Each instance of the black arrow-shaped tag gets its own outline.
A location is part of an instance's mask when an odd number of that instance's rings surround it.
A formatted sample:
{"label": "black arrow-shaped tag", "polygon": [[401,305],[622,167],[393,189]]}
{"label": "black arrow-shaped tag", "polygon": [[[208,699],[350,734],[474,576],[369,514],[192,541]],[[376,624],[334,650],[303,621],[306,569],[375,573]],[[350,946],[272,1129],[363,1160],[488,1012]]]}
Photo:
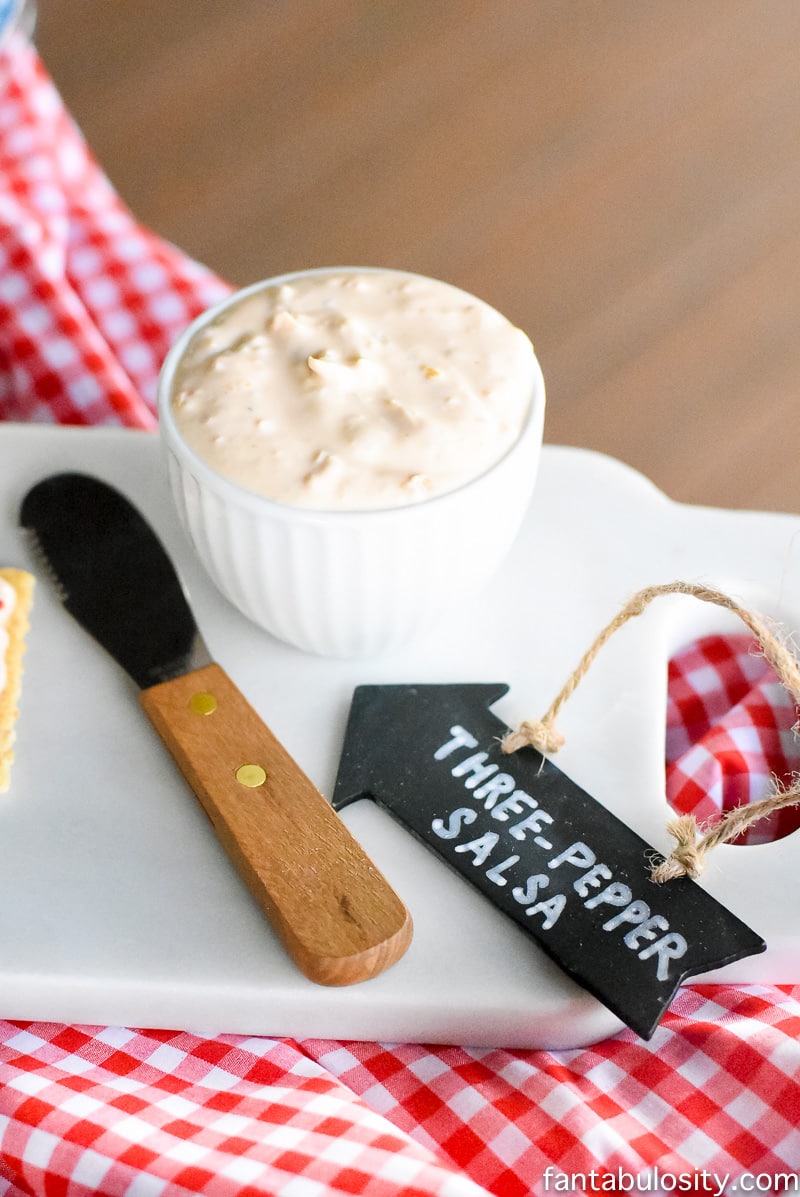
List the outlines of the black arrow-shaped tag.
{"label": "black arrow-shaped tag", "polygon": [[764,941],[691,879],[683,877],[657,886],[649,875],[660,854],[532,747],[504,756],[499,741],[508,729],[488,708],[509,690],[505,684],[360,686],[355,690],[333,800],[336,810],[361,797],[371,797],[524,930],[571,976],[642,1037],[649,1039],[682,981],[766,949]]}

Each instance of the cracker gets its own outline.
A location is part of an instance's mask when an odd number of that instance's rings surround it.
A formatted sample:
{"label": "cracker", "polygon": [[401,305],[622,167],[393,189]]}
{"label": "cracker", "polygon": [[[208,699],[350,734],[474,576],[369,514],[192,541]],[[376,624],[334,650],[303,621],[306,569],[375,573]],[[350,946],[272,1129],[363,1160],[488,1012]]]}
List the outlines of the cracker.
{"label": "cracker", "polygon": [[6,680],[0,695],[0,794],[8,790],[10,782],[10,771],[12,762],[23,670],[23,658],[34,589],[34,576],[26,571],[3,566],[0,570],[0,577],[11,585],[16,595],[16,601],[6,628],[9,641],[5,654]]}

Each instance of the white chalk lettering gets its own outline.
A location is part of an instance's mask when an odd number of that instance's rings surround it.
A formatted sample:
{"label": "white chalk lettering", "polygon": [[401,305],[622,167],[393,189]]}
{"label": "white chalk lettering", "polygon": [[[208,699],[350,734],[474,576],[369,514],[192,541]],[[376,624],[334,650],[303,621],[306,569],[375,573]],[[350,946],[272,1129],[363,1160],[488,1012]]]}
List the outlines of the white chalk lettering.
{"label": "white chalk lettering", "polygon": [[549,886],[549,877],[542,874],[530,876],[526,879],[525,887],[517,886],[512,889],[512,895],[517,902],[524,905],[535,901],[538,895],[539,890]]}
{"label": "white chalk lettering", "polygon": [[504,886],[508,883],[504,873],[520,860],[519,855],[512,855],[490,869],[486,873],[487,879],[499,886]]}
{"label": "white chalk lettering", "polygon": [[596,858],[594,853],[587,845],[580,841],[576,841],[548,863],[548,868],[553,869],[564,863],[572,864],[580,868],[590,868],[595,862]]}
{"label": "white chalk lettering", "polygon": [[444,839],[454,839],[458,837],[462,828],[462,824],[472,824],[477,818],[477,812],[471,808],[458,808],[449,814],[446,826],[441,818],[434,818],[431,825],[432,829],[437,836]]}
{"label": "white chalk lettering", "polygon": [[587,873],[577,879],[573,884],[573,889],[577,892],[580,897],[587,897],[590,888],[598,888],[603,880],[610,880],[612,876],[610,869],[603,863],[599,862],[592,867]]}
{"label": "white chalk lettering", "polygon": [[607,904],[617,907],[625,907],[631,902],[632,894],[630,887],[623,883],[613,882],[602,891],[584,903],[585,909],[593,909],[602,904]]}
{"label": "white chalk lettering", "polygon": [[[606,931],[612,931],[624,923],[640,924],[650,917],[650,907],[643,901],[638,899],[633,901],[619,914],[604,923],[602,929]],[[631,891],[625,886],[629,893]]]}
{"label": "white chalk lettering", "polygon": [[[672,962],[686,955],[689,946],[683,935],[669,930],[669,922],[661,914],[653,914],[647,902],[634,897],[630,885],[614,879],[612,869],[585,842],[578,840],[559,850],[539,833],[556,821],[532,796],[517,788],[515,778],[490,761],[490,752],[476,751],[479,741],[459,724],[450,728],[450,738],[433,753],[436,760],[445,760],[462,748],[469,752],[465,759],[447,765],[453,778],[461,778],[472,799],[498,823],[505,825],[502,832],[487,829],[467,842],[454,845],[454,852],[465,856],[473,867],[485,869],[486,880],[500,888],[509,887],[510,895],[528,918],[541,918],[541,930],[548,931],[556,924],[568,902],[565,892],[542,896],[550,883],[550,873],[529,874],[523,884],[516,884],[515,869],[525,857],[500,842],[506,833],[518,842],[527,841],[546,853],[557,852],[545,865],[550,872],[569,864],[576,870],[566,891],[575,893],[587,912],[600,908],[603,932],[619,932],[623,943],[642,963],[655,959],[658,981],[668,981]],[[479,817],[476,807],[458,807],[443,818],[433,818],[430,829],[438,838],[450,841],[458,839]],[[498,863],[490,864],[490,859],[497,848]]]}
{"label": "white chalk lettering", "polygon": [[455,777],[463,777],[469,773],[473,776],[467,776],[464,784],[469,789],[473,789],[499,770],[499,764],[486,764],[488,753],[484,752],[479,752],[467,758],[454,767],[451,771],[451,775]]}
{"label": "white chalk lettering", "polygon": [[495,806],[492,812],[494,818],[502,822],[507,822],[511,814],[523,814],[525,807],[534,810],[538,808],[538,802],[529,795],[523,791],[515,789],[511,796],[505,799]]}
{"label": "white chalk lettering", "polygon": [[655,940],[658,930],[669,930],[669,923],[663,916],[656,914],[647,919],[626,933],[623,940],[626,946],[632,949],[637,949],[642,939],[651,941]]}
{"label": "white chalk lettering", "polygon": [[475,799],[484,800],[484,810],[492,810],[501,794],[507,794],[515,789],[516,783],[513,777],[506,773],[498,773],[484,784],[475,789],[474,794]]}
{"label": "white chalk lettering", "polygon": [[671,932],[638,953],[638,959],[645,960],[656,954],[658,959],[657,968],[657,977],[659,981],[667,980],[669,976],[669,960],[678,959],[683,956],[688,949],[688,944],[684,937],[678,933]]}
{"label": "white chalk lettering", "polygon": [[555,821],[550,814],[543,810],[538,810],[527,817],[523,820],[509,828],[509,832],[516,840],[525,840],[526,830],[538,834],[542,829],[542,824],[551,824]]}
{"label": "white chalk lettering", "polygon": [[[451,776],[463,778],[466,788],[473,791],[476,799],[483,800],[485,810],[492,812],[492,816],[501,822],[508,822],[511,814],[523,814],[526,808],[534,812],[508,828],[509,832],[516,840],[524,841],[527,832],[531,832],[535,842],[547,850],[551,848],[550,842],[538,836],[543,826],[554,824],[554,819],[550,814],[538,809],[538,802],[523,791],[515,788],[516,782],[510,774],[499,772],[499,765],[488,762],[489,752],[478,752],[467,757],[451,768]],[[460,745],[474,746],[466,743],[464,729],[457,726],[451,729],[453,739],[441,747],[434,755],[441,760]]]}
{"label": "white chalk lettering", "polygon": [[475,748],[479,742],[461,726],[457,725],[450,729],[451,739],[435,751],[433,759],[440,760],[444,759],[457,749],[461,747]]}
{"label": "white chalk lettering", "polygon": [[458,853],[472,853],[474,858],[472,864],[476,866],[484,864],[499,840],[499,835],[495,832],[489,831],[479,838],[457,846],[454,850]]}
{"label": "white chalk lettering", "polygon": [[545,916],[542,926],[543,930],[548,930],[555,924],[563,910],[566,903],[566,897],[562,894],[557,894],[525,910],[525,914],[531,916],[542,912]]}

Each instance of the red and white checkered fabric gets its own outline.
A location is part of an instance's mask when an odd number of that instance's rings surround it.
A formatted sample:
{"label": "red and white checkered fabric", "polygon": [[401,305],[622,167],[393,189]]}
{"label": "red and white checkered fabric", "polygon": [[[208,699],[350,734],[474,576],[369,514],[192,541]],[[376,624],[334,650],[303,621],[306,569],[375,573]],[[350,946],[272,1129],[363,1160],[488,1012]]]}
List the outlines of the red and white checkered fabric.
{"label": "red and white checkered fabric", "polygon": [[[800,742],[793,730],[798,718],[793,700],[753,640],[745,634],[737,636],[709,636],[684,651],[670,663],[666,753],[668,765],[666,786],[668,801],[679,814],[692,813],[700,820],[712,819],[739,805],[761,800],[773,792],[776,782],[787,784],[800,769]],[[800,806],[784,808],[755,823],[735,841],[744,844],[767,842],[785,836],[800,827]]]}
{"label": "red and white checkered fabric", "polygon": [[[589,1049],[553,1052],[218,1036],[210,1039],[180,1031],[0,1022],[0,1197],[182,1197],[321,1197],[325,1194],[362,1194],[368,1197],[529,1197],[533,1194],[643,1189],[655,1192],[792,1191],[800,1162],[800,986],[684,986],[649,1043],[626,1031]],[[227,286],[135,223],[93,161],[33,50],[17,43],[0,61],[0,418],[152,427],[155,373],[169,343],[193,315],[228,290]],[[760,797],[771,776],[797,768],[797,749],[789,732],[795,713],[747,641],[715,638],[691,647],[672,662],[667,743],[670,802],[704,816],[733,802]]]}
{"label": "red and white checkered fabric", "polygon": [[627,1031],[592,1048],[557,1052],[318,1041],[295,1042],[227,1036],[211,1039],[175,1032],[0,1022],[0,1196],[167,1197],[199,1192],[212,1197],[321,1197],[325,1194],[407,1197],[526,1197],[554,1191],[557,1175],[577,1181],[575,1191],[592,1190],[577,1179],[595,1172],[597,1192],[605,1178],[692,1178],[713,1173],[733,1184],[748,1173],[766,1192],[800,1164],[800,988],[699,986],[683,988],[652,1040],[646,1044]]}
{"label": "red and white checkered fabric", "polygon": [[154,428],[155,382],[160,364],[171,342],[195,315],[229,292],[230,287],[141,226],[131,216],[92,157],[34,51],[17,39],[0,57],[0,419],[79,424],[107,423],[146,429]]}

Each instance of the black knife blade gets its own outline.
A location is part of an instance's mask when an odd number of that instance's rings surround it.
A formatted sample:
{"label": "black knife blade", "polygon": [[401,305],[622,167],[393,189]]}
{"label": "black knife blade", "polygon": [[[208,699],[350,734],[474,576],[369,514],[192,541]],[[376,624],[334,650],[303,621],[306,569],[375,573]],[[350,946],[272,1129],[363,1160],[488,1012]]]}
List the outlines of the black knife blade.
{"label": "black knife blade", "polygon": [[20,524],[32,532],[65,607],[107,650],[142,689],[211,662],[175,570],[163,547],[139,512],[119,492],[94,478],[72,472],[49,477],[32,488],[22,501]]}
{"label": "black knife blade", "polygon": [[41,480],[23,498],[19,519],[66,609],[124,667],[140,688],[140,703],[175,759],[212,822],[222,844],[297,965],[312,981],[327,985],[353,984],[382,972],[400,958],[410,943],[412,928],[409,912],[337,815],[205,648],[173,564],[149,524],[127,498],[99,478],[64,472]]}

